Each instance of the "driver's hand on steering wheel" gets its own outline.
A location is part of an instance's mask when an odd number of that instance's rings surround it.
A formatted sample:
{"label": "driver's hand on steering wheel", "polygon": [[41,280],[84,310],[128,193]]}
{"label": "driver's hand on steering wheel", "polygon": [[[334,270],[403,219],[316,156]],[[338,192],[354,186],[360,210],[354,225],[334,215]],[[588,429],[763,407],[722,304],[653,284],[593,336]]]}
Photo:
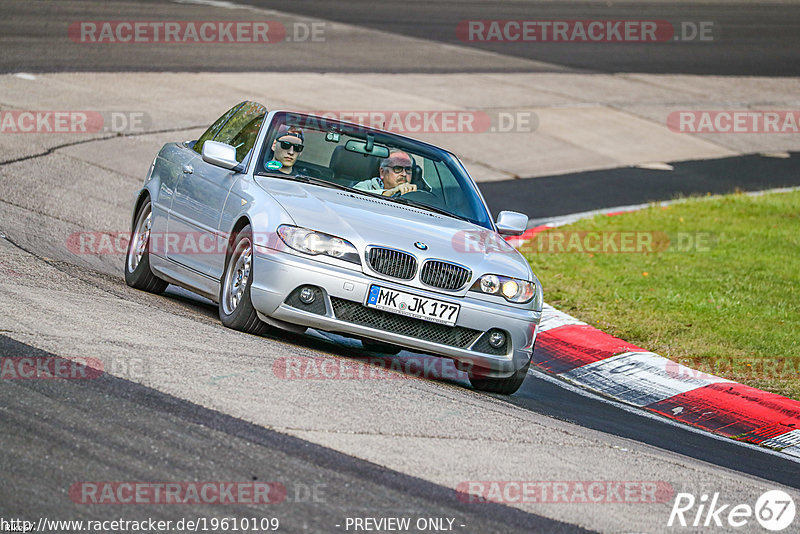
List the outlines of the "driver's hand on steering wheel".
{"label": "driver's hand on steering wheel", "polygon": [[402,183],[390,189],[384,191],[382,195],[389,196],[393,196],[399,194],[401,195],[410,192],[418,190],[416,184],[406,183]]}

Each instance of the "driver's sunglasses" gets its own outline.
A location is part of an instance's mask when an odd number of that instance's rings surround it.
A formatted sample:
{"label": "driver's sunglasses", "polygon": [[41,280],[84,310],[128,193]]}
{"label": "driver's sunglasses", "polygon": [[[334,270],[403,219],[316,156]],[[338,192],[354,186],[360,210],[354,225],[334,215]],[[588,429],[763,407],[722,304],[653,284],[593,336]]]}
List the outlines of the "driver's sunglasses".
{"label": "driver's sunglasses", "polygon": [[391,169],[394,173],[399,174],[404,171],[405,171],[407,175],[412,173],[412,167],[410,166],[388,166],[390,167],[385,167]]}
{"label": "driver's sunglasses", "polygon": [[302,144],[297,144],[286,141],[279,141],[279,143],[282,149],[287,150],[291,147],[293,147],[295,152],[300,153],[303,151],[304,147]]}

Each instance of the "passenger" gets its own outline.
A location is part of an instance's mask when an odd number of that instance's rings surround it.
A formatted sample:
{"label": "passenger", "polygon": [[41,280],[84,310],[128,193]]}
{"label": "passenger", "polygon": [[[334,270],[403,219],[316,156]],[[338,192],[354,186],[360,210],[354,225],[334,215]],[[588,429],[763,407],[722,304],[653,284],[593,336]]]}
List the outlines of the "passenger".
{"label": "passenger", "polygon": [[273,159],[265,163],[265,167],[269,170],[277,170],[285,174],[294,176],[297,175],[297,171],[293,169],[295,163],[299,155],[304,149],[304,139],[302,130],[294,126],[285,125],[281,125],[271,147],[273,152]]}
{"label": "passenger", "polygon": [[412,176],[413,160],[406,152],[399,150],[392,150],[387,158],[383,159],[380,165],[379,176],[359,182],[352,187],[365,191],[380,191],[383,196],[392,196],[396,194],[405,194],[409,192],[417,190],[417,186],[410,183]]}

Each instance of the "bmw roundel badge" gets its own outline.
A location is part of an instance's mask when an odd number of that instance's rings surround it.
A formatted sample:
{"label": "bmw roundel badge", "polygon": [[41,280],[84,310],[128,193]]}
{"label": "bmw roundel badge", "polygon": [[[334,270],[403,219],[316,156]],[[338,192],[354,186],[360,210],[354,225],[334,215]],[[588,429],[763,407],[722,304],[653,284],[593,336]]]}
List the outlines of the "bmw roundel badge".
{"label": "bmw roundel badge", "polygon": [[421,242],[415,242],[414,245],[417,248],[424,251],[428,249],[428,247],[425,243]]}

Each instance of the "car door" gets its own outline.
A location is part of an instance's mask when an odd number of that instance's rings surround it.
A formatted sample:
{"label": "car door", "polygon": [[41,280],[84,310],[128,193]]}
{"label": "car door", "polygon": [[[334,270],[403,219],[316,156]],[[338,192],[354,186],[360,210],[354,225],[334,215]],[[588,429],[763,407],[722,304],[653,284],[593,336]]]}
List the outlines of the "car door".
{"label": "car door", "polygon": [[[183,165],[181,177],[176,189],[168,224],[167,250],[169,258],[196,272],[219,279],[221,275],[219,267],[224,261],[226,236],[219,232],[220,220],[227,197],[232,186],[242,175],[237,172],[219,167],[204,161],[198,154],[190,163]],[[263,106],[250,102],[244,102],[226,113],[227,118],[217,131],[200,138],[195,145],[195,154],[202,153],[202,143],[210,139],[228,144],[254,143],[256,132],[242,142],[243,132],[251,130],[255,121],[263,120],[266,110]]]}
{"label": "car door", "polygon": [[164,238],[168,228],[168,220],[171,211],[176,189],[182,178],[182,169],[191,164],[199,156],[186,143],[172,143],[164,146],[153,163],[152,178],[158,180],[159,186],[156,190],[152,203],[151,240],[151,253],[162,256],[166,253]]}

